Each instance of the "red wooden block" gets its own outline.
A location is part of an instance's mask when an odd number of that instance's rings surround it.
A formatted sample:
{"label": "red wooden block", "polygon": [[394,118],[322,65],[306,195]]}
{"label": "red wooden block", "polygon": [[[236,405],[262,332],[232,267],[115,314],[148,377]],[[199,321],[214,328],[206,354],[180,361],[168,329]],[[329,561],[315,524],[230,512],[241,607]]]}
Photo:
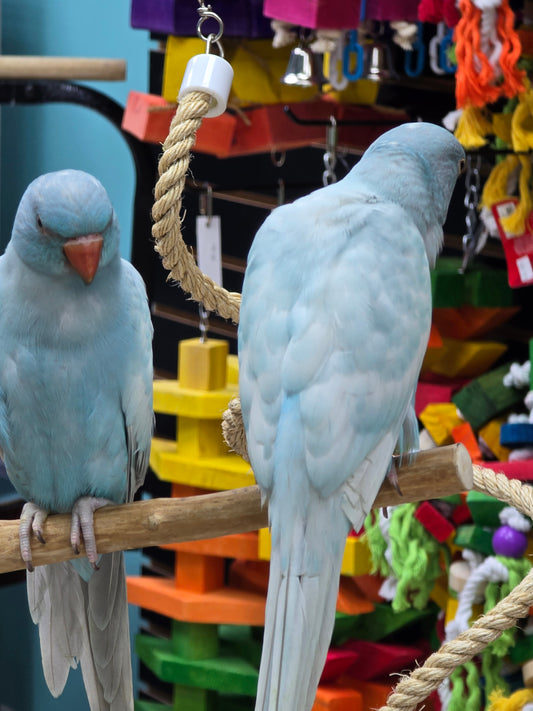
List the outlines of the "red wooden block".
{"label": "red wooden block", "polygon": [[483,467],[489,468],[496,472],[504,473],[509,479],[517,479],[523,481],[533,481],[533,459],[527,460],[505,461],[496,461],[492,462],[486,461],[483,462]]}
{"label": "red wooden block", "polygon": [[[352,650],[336,648],[330,648],[328,652],[320,683],[329,683],[335,680],[347,671],[356,661],[360,660],[359,654]],[[363,664],[365,660],[361,660]]]}
{"label": "red wooden block", "polygon": [[466,503],[463,503],[455,507],[451,515],[453,522],[456,526],[469,522],[472,518],[470,510]]}
{"label": "red wooden block", "polygon": [[447,519],[429,502],[425,500],[417,509],[414,516],[435,539],[442,543],[453,533],[455,529],[451,522]]}
{"label": "red wooden block", "polygon": [[415,396],[415,412],[417,416],[425,409],[427,405],[434,403],[446,403],[451,401],[451,397],[454,391],[453,386],[448,384],[441,384],[419,381]]}
{"label": "red wooden block", "polygon": [[346,649],[356,653],[360,656],[360,662],[356,662],[349,670],[349,675],[355,679],[364,680],[369,680],[383,677],[393,672],[398,672],[415,664],[423,662],[428,653],[419,646],[410,646],[379,643],[360,640],[354,640],[342,645],[342,649]]}

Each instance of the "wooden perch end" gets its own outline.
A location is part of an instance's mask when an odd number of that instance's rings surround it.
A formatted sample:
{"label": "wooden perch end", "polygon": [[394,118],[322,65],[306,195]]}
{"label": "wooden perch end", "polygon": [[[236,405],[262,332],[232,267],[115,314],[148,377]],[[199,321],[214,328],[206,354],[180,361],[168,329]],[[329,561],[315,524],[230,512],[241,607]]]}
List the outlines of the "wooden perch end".
{"label": "wooden perch end", "polygon": [[[98,551],[104,553],[192,540],[203,539],[256,530],[268,525],[267,507],[261,507],[261,495],[257,485],[243,488],[187,498],[155,499],[102,508],[95,513],[94,526]],[[376,507],[389,506],[451,495],[473,488],[473,472],[471,460],[464,446],[457,444],[418,453],[415,464],[398,469],[398,482],[403,495],[398,494],[387,479],[383,484],[374,503]],[[84,556],[84,549],[76,557],[69,544],[70,514],[51,515],[44,524],[45,545],[34,539],[32,550],[34,566],[41,565]],[[19,553],[19,521],[0,521],[0,573],[23,569],[24,565]]]}

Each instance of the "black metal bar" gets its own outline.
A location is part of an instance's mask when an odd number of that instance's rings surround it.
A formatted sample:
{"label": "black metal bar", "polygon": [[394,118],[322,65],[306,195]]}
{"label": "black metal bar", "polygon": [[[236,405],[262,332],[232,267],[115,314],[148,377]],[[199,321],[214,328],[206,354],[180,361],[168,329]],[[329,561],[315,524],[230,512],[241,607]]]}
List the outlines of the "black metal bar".
{"label": "black metal bar", "polygon": [[0,80],[0,104],[21,104],[26,105],[50,103],[64,103],[77,104],[96,111],[110,121],[120,132],[131,152],[134,162],[136,174],[133,208],[133,216],[131,261],[143,277],[149,291],[149,298],[153,282],[155,256],[151,236],[151,212],[153,188],[156,176],[155,163],[155,154],[157,147],[143,142],[121,129],[123,107],[113,99],[102,93],[86,86],[67,81],[51,80],[44,81],[22,80]]}

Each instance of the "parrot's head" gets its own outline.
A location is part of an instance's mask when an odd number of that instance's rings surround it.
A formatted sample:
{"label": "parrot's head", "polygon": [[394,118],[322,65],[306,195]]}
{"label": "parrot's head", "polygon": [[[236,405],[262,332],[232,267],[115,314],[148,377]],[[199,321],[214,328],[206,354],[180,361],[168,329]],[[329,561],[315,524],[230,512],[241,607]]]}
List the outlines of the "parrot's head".
{"label": "parrot's head", "polygon": [[92,282],[98,270],[104,267],[119,253],[119,227],[110,199],[99,181],[87,173],[76,170],[63,170],[42,175],[30,184],[21,199],[15,218],[11,241],[13,247],[22,261],[37,271],[55,276],[70,275],[79,276],[87,285]]}
{"label": "parrot's head", "polygon": [[442,245],[443,235],[442,229],[457,178],[464,166],[465,154],[461,145],[449,131],[437,125],[423,122],[402,124],[383,134],[370,146],[354,169],[358,176],[365,181],[365,185],[375,190],[377,194],[401,205],[408,212],[423,235],[429,262],[433,266]]}

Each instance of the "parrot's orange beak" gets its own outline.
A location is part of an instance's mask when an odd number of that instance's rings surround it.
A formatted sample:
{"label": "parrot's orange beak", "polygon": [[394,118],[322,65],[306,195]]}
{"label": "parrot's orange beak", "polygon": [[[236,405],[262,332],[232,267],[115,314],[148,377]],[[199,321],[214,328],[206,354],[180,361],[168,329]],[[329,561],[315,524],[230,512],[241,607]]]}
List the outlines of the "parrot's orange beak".
{"label": "parrot's orange beak", "polygon": [[63,248],[64,254],[73,268],[80,276],[86,284],[90,284],[94,277],[98,267],[103,244],[103,238],[101,234],[87,234],[79,237],[68,239]]}

